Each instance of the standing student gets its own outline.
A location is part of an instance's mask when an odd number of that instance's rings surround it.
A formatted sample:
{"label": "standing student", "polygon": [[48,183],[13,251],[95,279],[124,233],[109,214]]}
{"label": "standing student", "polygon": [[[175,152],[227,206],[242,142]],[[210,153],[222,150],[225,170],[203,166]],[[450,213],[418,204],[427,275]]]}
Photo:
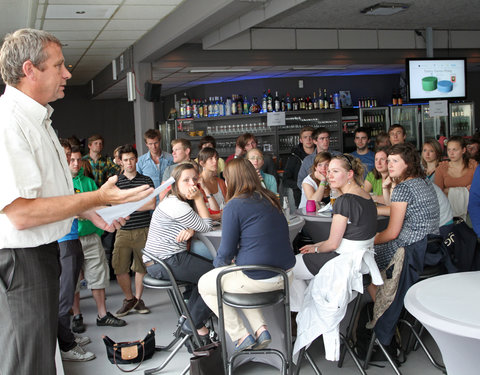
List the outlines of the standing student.
{"label": "standing student", "polygon": [[354,142],[356,146],[356,151],[352,152],[351,155],[361,160],[366,167],[366,173],[367,173],[373,170],[375,163],[374,159],[375,157],[375,153],[368,149],[368,145],[370,140],[369,132],[368,129],[359,127],[355,130],[354,135]]}

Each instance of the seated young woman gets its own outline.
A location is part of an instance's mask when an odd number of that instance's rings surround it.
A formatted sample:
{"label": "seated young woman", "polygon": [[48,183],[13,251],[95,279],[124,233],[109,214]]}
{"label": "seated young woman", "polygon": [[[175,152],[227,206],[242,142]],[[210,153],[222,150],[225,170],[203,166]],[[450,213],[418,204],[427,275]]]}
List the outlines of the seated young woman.
{"label": "seated young woman", "polygon": [[331,160],[328,167],[328,177],[330,188],[338,190],[341,194],[336,200],[333,206],[333,216],[328,240],[305,246],[300,249],[301,254],[296,255],[296,264],[294,268],[294,280],[291,287],[291,311],[299,311],[302,306],[305,291],[307,287],[307,281],[313,279],[327,262],[337,256],[344,247],[363,249],[367,247],[373,248],[373,239],[375,235],[377,226],[377,213],[375,204],[368,193],[363,190],[361,186],[363,182],[364,166],[360,160],[348,154],[334,156]]}
{"label": "seated young woman", "polygon": [[225,203],[226,188],[224,180],[218,177],[217,176],[218,161],[219,159],[218,152],[213,148],[206,147],[201,150],[198,155],[198,162],[201,168],[199,183],[200,183],[202,193],[211,217],[214,220],[221,220],[221,210]]}
{"label": "seated young woman", "polygon": [[366,178],[364,182],[364,190],[368,193],[373,192],[372,197],[373,200],[378,203],[384,204],[385,202],[383,195],[382,183],[388,178],[387,153],[387,148],[378,148],[375,154],[375,165],[373,170],[368,173]]}
{"label": "seated young woman", "polygon": [[[214,263],[217,268],[202,276],[199,282],[199,291],[206,303],[214,313],[218,315],[216,279],[219,272],[232,265],[232,260],[237,265],[266,265],[289,270],[295,265],[295,257],[290,244],[288,226],[276,196],[261,185],[257,172],[251,163],[245,159],[233,159],[226,166],[224,172],[227,188],[227,203],[224,209],[222,224],[222,239]],[[238,312],[232,307],[224,306],[225,330],[235,344],[236,350],[255,349],[265,348],[272,341],[264,318],[260,309],[247,309],[243,311],[254,334],[250,334]],[[269,272],[255,271],[230,273],[222,278],[222,290],[234,293],[254,293],[271,291],[283,288],[283,279]]]}
{"label": "seated young woman", "polygon": [[440,143],[434,139],[429,139],[423,144],[421,156],[421,164],[425,172],[427,178],[433,181],[434,179],[435,172],[442,159],[442,151]]}
{"label": "seated young woman", "polygon": [[[192,229],[201,232],[207,232],[211,230],[211,219],[198,185],[199,176],[196,167],[193,163],[182,163],[173,169],[172,176],[175,180],[170,191],[155,209],[151,221],[145,249],[163,260],[169,265],[176,280],[185,281],[196,284],[202,275],[211,270],[213,266],[211,262],[187,251],[187,241],[192,235]],[[209,343],[209,330],[204,324],[211,314],[210,310],[205,304],[198,292],[198,288],[194,286],[187,305],[202,343]],[[164,272],[162,267],[144,255],[143,258],[148,274],[154,278],[168,280],[168,276]],[[188,331],[191,327],[183,325],[183,329]],[[179,323],[183,324],[184,316]]]}
{"label": "seated young woman", "polygon": [[262,168],[264,164],[264,157],[263,152],[256,148],[253,148],[247,152],[246,157],[251,163],[254,167],[260,180],[262,186],[267,189],[271,191],[275,194],[278,192],[276,180],[274,176],[269,174],[262,171]]}
{"label": "seated young woman", "polygon": [[328,166],[331,159],[331,154],[327,152],[321,152],[316,155],[309,175],[302,181],[302,194],[300,203],[298,208],[305,208],[306,206],[307,200],[315,200],[316,202],[320,202],[324,200],[328,204],[330,190],[328,186],[327,175]]}
{"label": "seated young woman", "polygon": [[423,169],[420,164],[420,158],[414,146],[408,143],[394,145],[389,149],[388,164],[389,176],[396,184],[391,195],[390,218],[387,228],[375,236],[375,259],[380,270],[385,269],[399,247],[410,245],[422,239],[429,234],[439,233],[439,204],[432,184],[426,177]]}

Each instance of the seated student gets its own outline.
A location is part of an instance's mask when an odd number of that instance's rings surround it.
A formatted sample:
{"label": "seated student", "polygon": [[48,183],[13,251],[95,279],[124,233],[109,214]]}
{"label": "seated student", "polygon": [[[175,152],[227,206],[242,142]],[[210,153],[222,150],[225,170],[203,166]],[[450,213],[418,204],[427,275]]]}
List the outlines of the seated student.
{"label": "seated student", "polygon": [[[199,151],[200,151],[205,148],[211,148],[216,149],[216,141],[214,137],[207,135],[203,137],[202,137],[199,143]],[[225,162],[223,158],[218,157],[218,161],[217,174],[218,177],[221,177],[221,173],[223,172],[225,166]],[[198,156],[195,160],[198,164]]]}
{"label": "seated student", "polygon": [[[147,239],[145,249],[166,262],[170,267],[175,279],[197,284],[201,276],[213,268],[211,262],[187,251],[187,241],[192,235],[190,229],[197,231],[204,232],[211,230],[211,219],[198,185],[198,173],[194,164],[187,162],[175,167],[171,175],[175,180],[172,188],[156,208],[153,214]],[[209,343],[209,330],[204,324],[211,314],[210,310],[199,295],[196,286],[192,291],[187,305],[198,333],[203,344]],[[143,258],[148,274],[154,278],[167,280],[168,276],[164,274],[163,268],[144,255]],[[183,325],[182,330],[187,331],[194,328],[184,324],[184,317],[178,321]],[[194,205],[198,213],[193,210]]]}
{"label": "seated student", "polygon": [[262,168],[264,164],[264,155],[259,149],[255,148],[248,151],[245,157],[251,162],[255,169],[261,182],[262,186],[276,194],[278,192],[276,180],[274,176],[269,174],[262,171]]}
{"label": "seated student", "polygon": [[215,149],[206,147],[199,152],[197,160],[201,168],[200,178],[199,180],[205,202],[213,220],[221,220],[221,210],[224,208],[226,192],[227,191],[225,183],[223,179],[217,177],[218,159],[219,161],[218,153]]}
{"label": "seated student", "polygon": [[385,132],[381,132],[375,136],[375,150],[382,148],[387,148],[391,146],[389,135]]}
{"label": "seated student", "polygon": [[381,148],[376,150],[375,157],[375,166],[373,170],[368,173],[366,178],[364,182],[364,190],[369,193],[373,191],[372,198],[373,200],[378,203],[384,204],[385,202],[383,195],[383,191],[382,187],[385,181],[388,177],[388,173],[387,158],[388,157],[386,148]]}
{"label": "seated student", "polygon": [[354,136],[354,142],[356,146],[356,150],[350,154],[353,156],[360,159],[364,164],[366,168],[365,174],[369,172],[374,168],[374,161],[375,153],[368,149],[368,145],[370,140],[370,131],[366,128],[360,127],[355,129]]}
{"label": "seated student", "polygon": [[436,170],[434,180],[436,185],[440,187],[448,197],[452,207],[454,216],[465,217],[467,212],[468,199],[470,187],[477,164],[475,160],[469,159],[468,155],[466,151],[465,142],[463,138],[458,136],[454,136],[449,139],[447,143],[447,153],[450,160],[440,163]]}
{"label": "seated student", "polygon": [[[290,243],[288,225],[275,194],[261,186],[257,173],[250,162],[244,159],[235,159],[228,163],[224,171],[227,188],[227,199],[222,222],[222,238],[214,264],[217,268],[204,275],[199,282],[199,291],[208,306],[218,315],[216,280],[218,273],[231,265],[234,259],[236,265],[267,265],[287,270],[291,269],[296,262]],[[265,320],[260,309],[248,309],[243,311],[255,335],[250,334],[238,312],[232,307],[224,306],[225,330],[236,344],[234,350],[257,349],[265,348],[272,341]],[[252,293],[272,291],[283,288],[283,281],[269,272],[233,272],[222,278],[222,286],[225,291],[236,293]]]}
{"label": "seated student", "polygon": [[429,139],[423,144],[421,158],[421,163],[427,177],[428,178],[433,181],[434,179],[435,172],[442,159],[442,151],[440,143],[434,139]]}
{"label": "seated student", "polygon": [[[364,165],[358,158],[354,158],[349,154],[333,156],[328,168],[328,179],[331,187],[342,193],[336,200],[333,206],[333,216],[328,240],[302,247],[296,258],[296,263],[293,270],[294,276],[290,291],[291,311],[299,311],[297,318],[297,338],[294,349],[294,354],[307,345],[320,335],[324,335],[325,351],[327,360],[338,360],[340,341],[338,333],[338,326],[345,314],[348,303],[354,297],[353,290],[363,290],[362,277],[362,265],[372,274],[372,280],[377,284],[382,284],[380,273],[375,263],[373,251],[373,241],[377,226],[377,216],[375,204],[367,192],[361,188],[364,174]],[[307,281],[311,282],[307,291]]]}
{"label": "seated student", "polygon": [[327,174],[329,163],[331,159],[331,154],[327,152],[321,152],[316,155],[309,175],[303,180],[302,187],[302,194],[300,203],[298,208],[305,208],[306,206],[307,200],[315,200],[317,203],[326,199],[328,204],[330,188],[328,187]]}
{"label": "seated student", "polygon": [[390,216],[388,227],[375,236],[375,259],[380,270],[385,269],[398,248],[409,245],[421,240],[429,234],[439,233],[439,204],[432,184],[426,177],[421,165],[419,156],[414,146],[408,143],[394,145],[389,149],[388,164],[389,176],[396,184],[391,195]]}

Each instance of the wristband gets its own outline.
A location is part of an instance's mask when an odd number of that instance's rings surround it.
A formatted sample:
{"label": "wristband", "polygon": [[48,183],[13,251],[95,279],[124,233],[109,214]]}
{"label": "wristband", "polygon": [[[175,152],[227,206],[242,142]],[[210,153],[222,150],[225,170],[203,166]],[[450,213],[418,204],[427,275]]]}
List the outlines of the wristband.
{"label": "wristband", "polygon": [[326,179],[325,181],[321,181],[320,184],[320,186],[326,186]]}

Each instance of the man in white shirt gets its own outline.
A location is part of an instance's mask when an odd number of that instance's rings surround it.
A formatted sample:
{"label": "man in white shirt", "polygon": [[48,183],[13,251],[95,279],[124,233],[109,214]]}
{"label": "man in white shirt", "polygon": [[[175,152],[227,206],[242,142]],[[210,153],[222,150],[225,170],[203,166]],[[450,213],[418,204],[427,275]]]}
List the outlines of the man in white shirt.
{"label": "man in white shirt", "polygon": [[60,40],[45,31],[22,29],[6,36],[0,51],[0,71],[6,86],[5,93],[0,99],[0,153],[3,182],[0,189],[0,254],[0,345],[2,349],[1,374],[32,375],[55,375],[55,345],[57,334],[59,290],[59,253],[57,240],[70,232],[73,216],[77,215],[93,220],[100,228],[113,230],[93,210],[97,206],[141,199],[152,191],[147,186],[128,191],[118,189],[115,185],[117,178],[113,177],[98,191],[73,195],[73,186],[65,155],[51,124],[50,116],[53,110],[48,103],[64,97],[66,82],[72,76],[65,66]]}

